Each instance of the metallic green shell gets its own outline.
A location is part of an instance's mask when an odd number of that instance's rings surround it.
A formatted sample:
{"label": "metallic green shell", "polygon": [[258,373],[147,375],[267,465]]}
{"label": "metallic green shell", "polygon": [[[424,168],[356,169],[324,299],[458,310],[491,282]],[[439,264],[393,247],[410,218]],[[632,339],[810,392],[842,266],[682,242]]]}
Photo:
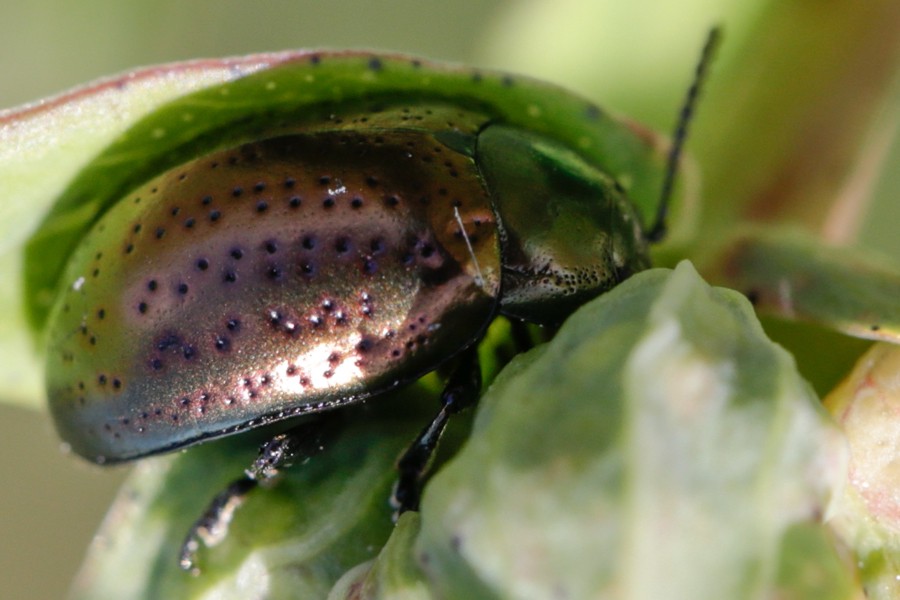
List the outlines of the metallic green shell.
{"label": "metallic green shell", "polygon": [[[97,462],[115,462],[160,452],[262,424],[355,401],[420,377],[475,341],[498,312],[555,323],[585,299],[604,291],[647,263],[639,222],[654,209],[664,166],[663,145],[656,136],[608,116],[593,104],[548,84],[397,56],[310,52],[290,55],[280,66],[185,96],[145,117],[83,169],[56,204],[26,248],[26,302],[34,328],[46,331],[48,396],[57,427],[74,451]],[[533,233],[548,190],[563,224],[544,239]],[[476,147],[500,131],[513,131],[522,167],[503,163],[504,144]],[[558,170],[582,181],[573,187],[547,176]],[[567,224],[580,223],[573,239],[559,237]],[[579,263],[594,248],[600,257]],[[521,243],[524,232],[535,244]]]}
{"label": "metallic green shell", "polygon": [[582,304],[617,285],[632,274],[650,267],[647,244],[636,208],[615,180],[584,162],[578,155],[542,136],[501,125],[493,125],[483,130],[477,138],[476,163],[488,186],[501,229],[502,247],[501,251],[502,275],[501,312],[506,315],[540,324],[559,324]]}
{"label": "metallic green shell", "polygon": [[[421,107],[407,113],[380,112],[327,120],[317,132],[283,135],[205,156],[165,173],[128,194],[99,221],[79,247],[65,274],[66,287],[51,315],[47,376],[51,410],[61,435],[77,453],[97,462],[127,460],[299,414],[319,411],[369,396],[424,375],[477,339],[495,313],[500,281],[499,239],[491,203],[471,157],[452,151],[423,126],[473,137],[483,117],[444,108]],[[401,115],[414,118],[415,128],[384,129],[378,123],[400,121]]]}

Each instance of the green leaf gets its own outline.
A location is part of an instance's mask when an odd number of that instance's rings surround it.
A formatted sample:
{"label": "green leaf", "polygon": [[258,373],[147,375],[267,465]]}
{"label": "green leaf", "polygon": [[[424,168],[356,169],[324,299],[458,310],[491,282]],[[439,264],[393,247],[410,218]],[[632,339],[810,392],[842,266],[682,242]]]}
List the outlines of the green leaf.
{"label": "green leaf", "polygon": [[[422,507],[422,533],[415,548],[440,597],[493,598],[754,598],[775,596],[780,588],[804,588],[779,567],[786,562],[808,568],[810,555],[837,556],[825,537],[815,538],[815,553],[784,541],[794,524],[816,522],[843,475],[843,442],[785,352],[765,338],[746,300],[735,292],[707,287],[686,262],[673,272],[658,270],[642,273],[574,314],[551,343],[518,359],[501,374],[483,400],[470,442],[427,488]],[[845,570],[818,569],[833,589],[848,591],[851,587]]]}
{"label": "green leaf", "polygon": [[[320,454],[288,470],[274,487],[254,490],[237,511],[224,542],[201,551],[197,559],[201,573],[195,577],[178,568],[179,549],[191,524],[201,515],[207,503],[254,460],[256,447],[270,432],[255,432],[208,443],[178,454],[140,462],[121,491],[85,561],[75,585],[74,597],[87,599],[124,598],[324,598],[338,579],[353,567],[376,556],[391,532],[391,510],[387,502],[395,478],[394,461],[434,410],[433,391],[416,385],[401,393],[341,412],[345,425]],[[446,450],[453,449],[458,433],[450,436]]]}
{"label": "green leaf", "polygon": [[812,322],[857,337],[900,343],[900,306],[896,300],[900,295],[900,270],[859,250],[825,246],[810,234],[798,229],[763,229],[757,228],[734,235],[717,254],[714,264],[704,269],[715,282],[743,292],[751,297],[757,310],[786,319]]}
{"label": "green leaf", "polygon": [[776,583],[779,598],[794,599],[837,600],[850,598],[859,599],[862,593],[857,579],[855,567],[845,553],[836,550],[839,544],[829,526],[818,523],[803,522],[795,524],[789,527],[782,538],[781,557]]}
{"label": "green leaf", "polygon": [[[503,370],[482,401],[470,440],[426,487],[421,516],[406,513],[392,532],[387,498],[394,475],[393,460],[426,420],[433,406],[413,399],[434,394],[420,388],[345,410],[346,427],[324,452],[290,470],[278,487],[255,491],[237,513],[225,542],[200,553],[201,575],[193,578],[177,569],[178,544],[209,498],[251,461],[255,440],[242,436],[200,446],[175,456],[141,463],[115,505],[82,570],[76,598],[155,597],[309,597],[390,599],[572,597],[692,598],[755,598],[790,591],[789,598],[849,598],[852,583],[819,519],[844,472],[843,442],[785,352],[765,338],[746,300],[734,292],[708,287],[686,262],[676,269],[642,272],[574,314],[553,341],[515,359]],[[444,439],[443,451],[458,449],[461,430]]]}
{"label": "green leaf", "polygon": [[407,512],[401,516],[392,535],[375,561],[362,564],[348,572],[331,591],[327,600],[433,600],[437,598],[416,559],[412,549],[420,529],[420,518],[417,513]]}

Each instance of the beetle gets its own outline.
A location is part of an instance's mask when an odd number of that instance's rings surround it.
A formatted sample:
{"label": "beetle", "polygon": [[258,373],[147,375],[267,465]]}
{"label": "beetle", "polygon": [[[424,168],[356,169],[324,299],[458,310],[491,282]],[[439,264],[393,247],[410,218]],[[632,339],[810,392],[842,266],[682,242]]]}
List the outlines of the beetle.
{"label": "beetle", "polygon": [[[352,70],[360,88],[318,85],[322,98],[287,93],[289,108],[258,118],[229,116],[230,134],[194,130],[178,138],[157,161],[121,170],[122,149],[145,132],[164,139],[151,114],[93,162],[52,212],[26,251],[39,256],[56,222],[85,200],[84,183],[115,162],[122,180],[91,199],[86,233],[71,239],[68,263],[25,274],[32,297],[56,297],[50,305],[33,309],[32,319],[46,327],[46,387],[56,428],[74,452],[101,465],[129,461],[287,419],[324,412],[383,393],[456,360],[437,414],[401,458],[394,501],[398,511],[417,509],[421,478],[450,415],[475,403],[482,385],[475,347],[497,315],[544,325],[557,325],[577,307],[650,265],[648,244],[661,237],[680,150],[699,85],[717,37],[715,30],[707,42],[668,154],[655,221],[649,228],[632,195],[647,196],[658,151],[639,130],[613,119],[589,103],[556,89],[503,75],[456,71],[408,57],[310,52],[289,66],[308,82]],[[216,498],[189,534],[180,559],[191,570],[200,539],[212,544],[232,504],[295,457],[310,454],[320,445],[318,422],[305,420],[264,445],[252,469]],[[194,94],[159,110],[171,114],[229,87]],[[449,76],[466,86],[448,96],[432,81]],[[272,89],[264,74],[230,84]],[[584,129],[556,126],[571,121],[574,107]],[[403,87],[409,79],[427,87],[413,93]],[[550,103],[542,100],[548,89],[559,96]]]}

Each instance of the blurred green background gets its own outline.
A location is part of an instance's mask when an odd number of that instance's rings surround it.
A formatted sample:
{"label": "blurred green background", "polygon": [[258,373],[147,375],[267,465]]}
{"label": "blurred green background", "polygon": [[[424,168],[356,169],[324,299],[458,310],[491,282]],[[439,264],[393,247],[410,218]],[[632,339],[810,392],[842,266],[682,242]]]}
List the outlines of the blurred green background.
{"label": "blurred green background", "polygon": [[[255,2],[228,0],[85,0],[75,3],[58,0],[34,0],[28,3],[0,0],[0,20],[5,26],[0,41],[0,107],[10,107],[48,96],[95,78],[154,63],[304,47],[362,47],[403,51],[434,58],[507,69],[568,84],[602,105],[668,131],[685,90],[705,33],[713,23],[725,23],[727,37],[716,70],[736,61],[743,41],[772,2],[763,0],[642,0],[627,2],[617,0],[262,0]],[[62,596],[125,470],[100,470],[63,455],[46,415],[0,404],[0,598],[53,598]],[[894,256],[900,255],[900,238],[895,232],[900,171],[888,168],[874,188],[879,210],[864,226],[862,242]],[[695,148],[714,136],[715,119],[738,119],[727,102],[714,106],[702,105],[696,124]],[[900,164],[897,140],[886,164]]]}

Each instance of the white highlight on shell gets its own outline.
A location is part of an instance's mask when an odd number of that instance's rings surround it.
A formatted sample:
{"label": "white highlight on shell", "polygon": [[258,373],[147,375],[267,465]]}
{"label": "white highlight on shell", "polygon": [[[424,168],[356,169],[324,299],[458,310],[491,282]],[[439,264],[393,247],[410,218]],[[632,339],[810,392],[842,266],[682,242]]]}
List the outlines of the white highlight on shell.
{"label": "white highlight on shell", "polygon": [[[322,390],[341,387],[361,380],[364,375],[362,368],[356,364],[354,348],[362,338],[359,334],[351,335],[339,348],[329,344],[318,345],[301,354],[294,356],[292,360],[282,361],[274,366],[274,373],[284,373],[291,364],[299,367],[298,376],[278,377],[277,385],[283,392],[293,395],[301,395],[308,392],[300,381],[300,372],[313,388]],[[329,358],[336,352],[341,358],[333,363]]]}

